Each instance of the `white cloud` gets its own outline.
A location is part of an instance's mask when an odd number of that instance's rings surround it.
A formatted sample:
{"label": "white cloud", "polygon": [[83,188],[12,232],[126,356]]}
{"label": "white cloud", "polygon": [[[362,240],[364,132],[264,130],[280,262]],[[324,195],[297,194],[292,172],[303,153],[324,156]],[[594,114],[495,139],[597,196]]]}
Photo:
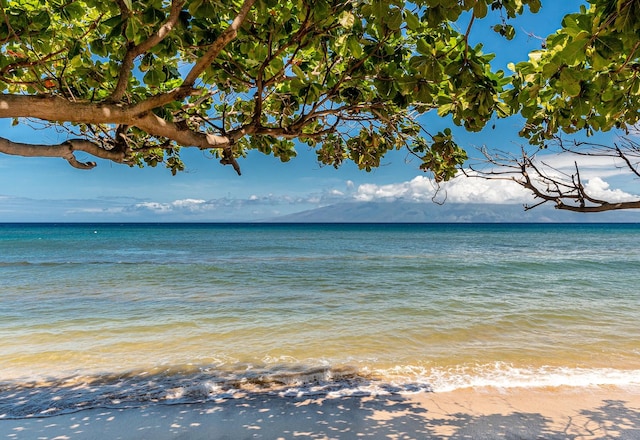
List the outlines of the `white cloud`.
{"label": "white cloud", "polygon": [[[18,220],[46,219],[52,221],[92,221],[98,219],[102,221],[124,220],[133,221],[238,221],[271,219],[278,216],[350,201],[406,201],[430,204],[434,201],[450,203],[499,204],[529,204],[535,202],[531,194],[520,186],[509,180],[489,180],[461,175],[439,186],[426,176],[421,175],[406,181],[387,184],[365,183],[359,185],[350,180],[343,181],[343,188],[338,185],[304,195],[295,194],[251,193],[242,198],[226,197],[208,199],[190,198],[146,200],[127,197],[59,200],[39,200],[0,195],[0,209],[3,221]],[[629,194],[617,176],[611,177],[618,172],[612,162],[589,158],[582,163],[581,173],[586,190],[593,197],[613,202],[631,200],[640,198]],[[545,161],[554,167],[558,176],[563,172],[572,174],[574,166],[570,160],[557,155],[544,156]]]}
{"label": "white cloud", "polygon": [[197,207],[207,202],[205,200],[197,199],[183,199],[181,200],[177,200],[173,202],[172,203],[173,206],[178,207],[182,207],[180,208],[187,207],[185,208]]}
{"label": "white cloud", "polygon": [[584,182],[585,192],[591,197],[612,202],[618,202],[634,200],[638,200],[640,196],[632,194],[620,188],[610,190],[611,184],[604,179],[612,180],[626,188],[636,187],[637,181],[633,180],[635,176],[631,174],[625,162],[618,158],[614,157],[590,156],[583,156],[571,154],[550,154],[536,158],[537,162],[544,165],[544,170],[550,177],[562,180],[569,180],[569,176],[574,176],[579,169],[580,180]]}
{"label": "white cloud", "polygon": [[354,199],[362,201],[385,200],[403,200],[421,202],[429,202],[434,199],[457,203],[524,203],[532,200],[528,192],[514,182],[503,180],[488,180],[460,175],[450,181],[437,185],[430,179],[424,176],[418,176],[410,181],[385,185],[365,184],[358,186]]}
{"label": "white cloud", "polygon": [[146,202],[138,203],[133,206],[134,209],[139,209],[152,211],[156,213],[168,213],[177,211],[188,212],[197,212],[209,209],[210,207],[205,200],[197,199],[182,199],[181,200],[177,200],[168,203],[152,202]]}
{"label": "white cloud", "polygon": [[134,208],[139,209],[144,209],[157,212],[159,213],[164,212],[170,212],[171,208],[170,204],[154,202],[145,202],[134,205]]}
{"label": "white cloud", "polygon": [[588,179],[594,177],[605,178],[628,174],[628,170],[625,164],[621,159],[612,157],[588,156],[582,156],[570,154],[549,154],[537,157],[537,162],[542,163],[559,173],[566,174],[575,174],[577,164],[582,178]]}
{"label": "white cloud", "polygon": [[461,175],[442,185],[447,194],[447,200],[456,203],[480,203],[503,204],[517,204],[530,202],[532,199],[532,195],[519,185],[512,181],[508,180],[490,180],[474,177],[474,173],[469,172],[470,177]]}
{"label": "white cloud", "polygon": [[639,197],[625,192],[619,189],[615,189],[613,190],[609,189],[610,184],[598,177],[590,178],[585,187],[585,192],[591,196],[592,198],[604,200],[615,203],[616,202],[620,202],[638,200]]}

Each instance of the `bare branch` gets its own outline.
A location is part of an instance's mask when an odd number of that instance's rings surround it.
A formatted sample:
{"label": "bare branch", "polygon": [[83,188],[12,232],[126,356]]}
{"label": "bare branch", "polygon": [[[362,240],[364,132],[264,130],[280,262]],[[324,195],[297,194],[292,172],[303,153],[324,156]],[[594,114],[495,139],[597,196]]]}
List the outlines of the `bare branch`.
{"label": "bare branch", "polygon": [[634,165],[631,161],[629,155],[629,154],[624,153],[621,148],[617,145],[615,145],[615,149],[618,154],[618,157],[622,159],[625,163],[630,171],[637,176],[640,177],[640,172],[638,169],[638,162]]}
{"label": "bare branch", "polygon": [[51,53],[46,56],[39,59],[35,61],[27,58],[23,58],[16,62],[7,65],[0,69],[0,75],[3,75],[15,69],[20,68],[29,68],[34,66],[39,65],[56,57],[62,53],[66,51],[66,49],[61,49]]}
{"label": "bare branch", "polygon": [[[482,150],[486,160],[490,165],[498,167],[487,171],[472,166],[471,169],[476,172],[478,177],[490,180],[505,179],[513,181],[531,192],[535,198],[542,200],[532,205],[525,205],[525,210],[529,210],[548,202],[553,203],[556,209],[578,212],[601,212],[626,209],[640,209],[640,200],[635,200],[615,202],[604,200],[589,193],[583,184],[578,163],[574,161],[575,171],[571,174],[563,173],[547,164],[541,161],[536,161],[523,150],[520,157],[490,152]],[[637,176],[637,167],[626,152],[618,144],[613,147],[596,144],[574,143],[574,148],[569,148],[559,140],[559,144],[563,154],[575,154],[584,156],[613,157],[622,159],[630,171]],[[637,157],[640,150],[635,150],[635,141],[626,138],[627,148],[633,157]],[[592,149],[585,151],[576,148],[591,145]]]}

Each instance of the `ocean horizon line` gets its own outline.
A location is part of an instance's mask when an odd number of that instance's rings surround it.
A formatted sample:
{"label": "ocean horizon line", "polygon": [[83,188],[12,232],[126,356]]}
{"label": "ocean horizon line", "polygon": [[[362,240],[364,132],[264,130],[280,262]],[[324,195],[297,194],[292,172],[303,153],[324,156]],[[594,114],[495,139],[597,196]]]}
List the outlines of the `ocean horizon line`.
{"label": "ocean horizon line", "polygon": [[11,225],[41,225],[45,226],[60,225],[462,225],[582,225],[640,225],[640,221],[548,221],[534,221],[530,222],[524,221],[519,222],[507,221],[485,222],[481,221],[465,222],[461,221],[447,222],[443,221],[425,222],[408,222],[398,221],[382,222],[374,221],[370,222],[364,221],[354,221],[350,222],[344,221],[276,221],[271,220],[267,221],[231,221],[225,220],[223,221],[102,221],[98,222],[92,221],[5,221],[0,221],[0,226]]}

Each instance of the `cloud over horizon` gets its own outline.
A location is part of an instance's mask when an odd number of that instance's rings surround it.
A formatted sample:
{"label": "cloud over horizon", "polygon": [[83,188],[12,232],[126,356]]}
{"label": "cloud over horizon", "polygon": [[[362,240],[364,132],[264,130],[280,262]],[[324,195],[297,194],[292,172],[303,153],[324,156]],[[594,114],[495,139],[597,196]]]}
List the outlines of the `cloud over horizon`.
{"label": "cloud over horizon", "polygon": [[401,200],[419,202],[425,202],[476,203],[509,204],[525,203],[532,200],[531,195],[520,186],[511,181],[501,180],[489,180],[473,177],[467,177],[460,175],[449,181],[438,184],[425,176],[418,176],[407,182],[386,185],[366,184],[360,185],[355,192],[354,199],[359,201],[392,200]]}
{"label": "cloud over horizon", "polygon": [[[403,201],[417,203],[483,204],[502,205],[525,204],[534,202],[533,196],[519,185],[509,180],[489,180],[474,176],[473,172],[468,171],[469,178],[462,174],[448,182],[437,184],[425,175],[419,175],[407,181],[383,184],[369,183],[357,184],[347,179],[341,188],[335,186],[303,195],[254,193],[243,197],[235,197],[229,194],[225,197],[208,199],[184,197],[172,200],[150,199],[138,199],[130,197],[101,197],[89,199],[48,200],[0,195],[0,221],[238,221],[266,220],[280,216],[346,202],[384,202]],[[621,172],[611,172],[612,164],[590,159],[581,171],[587,191],[595,197],[617,202],[640,198],[613,186],[606,176],[613,178]],[[565,159],[549,155],[546,159],[554,159],[553,166],[558,173],[569,172],[576,166]]]}

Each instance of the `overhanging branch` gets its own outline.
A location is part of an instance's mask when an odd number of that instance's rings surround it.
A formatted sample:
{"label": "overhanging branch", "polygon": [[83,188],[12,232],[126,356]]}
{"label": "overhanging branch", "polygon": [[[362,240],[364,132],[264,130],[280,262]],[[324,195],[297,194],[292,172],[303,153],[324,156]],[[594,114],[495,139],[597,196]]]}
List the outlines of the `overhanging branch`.
{"label": "overhanging branch", "polygon": [[125,153],[107,150],[95,143],[82,139],[71,139],[56,145],[29,144],[16,142],[0,137],[0,152],[10,155],[15,155],[25,157],[59,157],[65,159],[74,167],[80,169],[91,169],[96,166],[96,162],[79,162],[73,153],[80,151],[90,154],[96,157],[121,163],[125,160]]}
{"label": "overhanging branch", "polygon": [[[182,146],[204,149],[218,149],[223,151],[226,162],[231,163],[238,172],[239,168],[229,147],[248,132],[244,130],[236,131],[227,136],[223,136],[186,129],[174,123],[161,118],[150,112],[139,114],[135,108],[113,103],[98,103],[72,102],[60,97],[47,96],[0,95],[0,117],[19,117],[36,118],[46,121],[56,122],[61,120],[65,122],[89,124],[106,124],[125,125],[138,128],[150,135],[171,140]],[[81,150],[100,158],[121,162],[125,156],[116,156],[111,152],[90,141],[75,140],[55,146],[20,144],[4,139],[4,153],[29,157],[60,157],[69,158],[69,151]],[[72,159],[68,159],[73,166],[88,168],[96,165],[83,164]]]}
{"label": "overhanging branch", "polygon": [[[590,213],[632,209],[640,209],[640,200],[632,200],[616,202],[597,197],[590,193],[582,182],[582,178],[578,164],[574,163],[575,170],[571,174],[562,172],[539,160],[534,160],[535,154],[530,156],[523,149],[519,157],[511,154],[491,153],[483,149],[485,160],[493,169],[485,170],[480,167],[470,167],[479,177],[489,180],[511,180],[531,192],[535,199],[542,200],[532,205],[525,205],[525,211],[549,202],[557,209],[576,212]],[[594,149],[588,152],[573,150],[560,143],[562,154],[575,154],[583,156],[620,157],[632,174],[637,175],[636,169],[637,165],[618,145],[611,147],[594,144]],[[637,151],[634,141],[626,139],[630,146],[630,153],[633,158]],[[579,147],[584,147],[585,143],[580,143]]]}

